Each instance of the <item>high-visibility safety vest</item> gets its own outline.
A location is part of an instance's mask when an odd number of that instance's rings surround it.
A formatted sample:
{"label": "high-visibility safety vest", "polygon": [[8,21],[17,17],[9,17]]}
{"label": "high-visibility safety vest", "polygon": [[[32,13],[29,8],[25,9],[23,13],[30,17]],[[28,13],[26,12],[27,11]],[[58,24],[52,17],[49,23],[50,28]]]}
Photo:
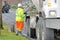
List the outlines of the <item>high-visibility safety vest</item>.
{"label": "high-visibility safety vest", "polygon": [[24,9],[22,8],[18,8],[16,12],[16,21],[18,21],[23,22],[24,20],[24,15],[25,17],[24,13]]}

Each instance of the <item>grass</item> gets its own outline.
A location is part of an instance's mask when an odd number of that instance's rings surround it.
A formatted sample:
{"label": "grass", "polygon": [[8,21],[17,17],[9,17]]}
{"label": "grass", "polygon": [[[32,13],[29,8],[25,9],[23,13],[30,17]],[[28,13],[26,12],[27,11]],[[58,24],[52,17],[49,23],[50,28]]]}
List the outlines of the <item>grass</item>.
{"label": "grass", "polygon": [[11,32],[8,32],[7,27],[7,25],[5,24],[3,24],[4,30],[1,30],[0,40],[27,40],[27,38],[22,36],[16,36],[15,33]]}

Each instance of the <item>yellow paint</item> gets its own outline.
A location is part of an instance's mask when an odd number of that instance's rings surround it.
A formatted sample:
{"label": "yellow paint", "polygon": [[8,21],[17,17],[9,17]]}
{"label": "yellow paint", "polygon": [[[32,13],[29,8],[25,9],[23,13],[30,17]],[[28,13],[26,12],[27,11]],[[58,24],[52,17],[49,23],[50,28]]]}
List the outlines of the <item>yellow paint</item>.
{"label": "yellow paint", "polygon": [[51,7],[52,6],[50,2],[48,3],[48,7]]}

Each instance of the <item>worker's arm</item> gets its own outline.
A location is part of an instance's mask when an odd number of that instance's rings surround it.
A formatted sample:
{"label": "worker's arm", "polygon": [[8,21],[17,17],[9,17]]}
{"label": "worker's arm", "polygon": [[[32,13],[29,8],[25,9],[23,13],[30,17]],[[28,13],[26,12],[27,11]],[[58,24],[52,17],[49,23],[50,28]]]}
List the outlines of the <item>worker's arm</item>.
{"label": "worker's arm", "polygon": [[21,9],[20,12],[20,16],[23,17],[25,16],[24,11],[24,9]]}

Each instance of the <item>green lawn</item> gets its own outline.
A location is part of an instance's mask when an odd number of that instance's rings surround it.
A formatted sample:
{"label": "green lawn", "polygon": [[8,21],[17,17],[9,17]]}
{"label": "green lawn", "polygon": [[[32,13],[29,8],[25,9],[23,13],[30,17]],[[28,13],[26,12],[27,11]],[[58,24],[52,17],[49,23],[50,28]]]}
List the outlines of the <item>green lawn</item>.
{"label": "green lawn", "polygon": [[16,36],[15,33],[9,33],[7,29],[7,25],[5,24],[3,24],[4,30],[1,30],[0,40],[27,40],[25,37],[21,36]]}

